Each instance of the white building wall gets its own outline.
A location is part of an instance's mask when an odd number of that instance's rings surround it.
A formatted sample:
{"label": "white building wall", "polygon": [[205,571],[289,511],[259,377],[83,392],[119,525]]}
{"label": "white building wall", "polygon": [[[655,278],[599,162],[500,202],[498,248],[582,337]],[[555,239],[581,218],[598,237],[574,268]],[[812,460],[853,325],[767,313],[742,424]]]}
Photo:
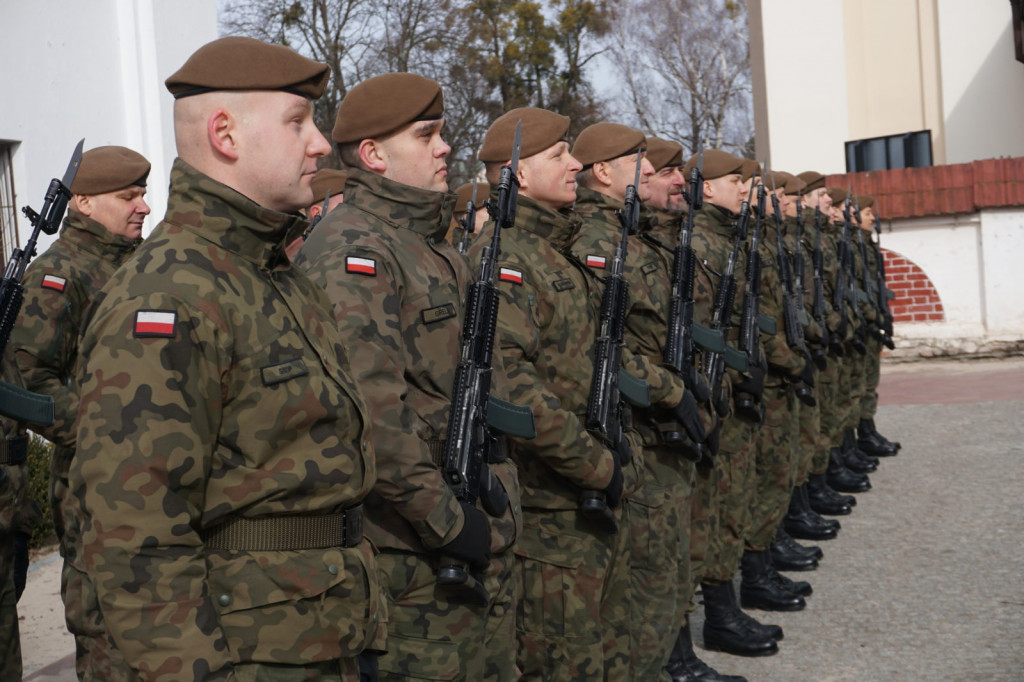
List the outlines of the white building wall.
{"label": "white building wall", "polygon": [[[0,1],[0,24],[5,30],[0,46],[0,86],[5,106],[0,107],[0,140],[19,142],[12,159],[18,208],[27,204],[38,209],[50,180],[63,174],[75,144],[84,136],[86,149],[109,144],[125,145],[145,155],[153,164],[147,197],[154,214],[147,222],[147,232],[165,213],[169,170],[175,155],[171,117],[172,99],[163,86],[163,80],[176,70],[196,48],[217,37],[216,0],[92,0],[72,3],[61,0]],[[23,244],[29,233],[27,222],[18,215]],[[43,236],[39,242],[41,249],[54,239]]]}
{"label": "white building wall", "polygon": [[1024,209],[1006,209],[988,210],[981,213],[981,255],[984,266],[982,288],[982,305],[989,336],[1010,339],[1024,339],[1024,253]]}

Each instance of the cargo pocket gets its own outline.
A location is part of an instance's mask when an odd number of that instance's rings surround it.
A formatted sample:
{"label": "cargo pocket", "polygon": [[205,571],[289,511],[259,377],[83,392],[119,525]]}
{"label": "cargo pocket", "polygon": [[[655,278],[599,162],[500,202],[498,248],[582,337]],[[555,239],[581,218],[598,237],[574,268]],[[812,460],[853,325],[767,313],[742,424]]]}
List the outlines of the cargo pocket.
{"label": "cargo pocket", "polygon": [[441,641],[391,635],[388,639],[388,653],[377,660],[381,681],[407,679],[447,681],[456,679],[460,672],[459,650],[457,643],[449,641]]}

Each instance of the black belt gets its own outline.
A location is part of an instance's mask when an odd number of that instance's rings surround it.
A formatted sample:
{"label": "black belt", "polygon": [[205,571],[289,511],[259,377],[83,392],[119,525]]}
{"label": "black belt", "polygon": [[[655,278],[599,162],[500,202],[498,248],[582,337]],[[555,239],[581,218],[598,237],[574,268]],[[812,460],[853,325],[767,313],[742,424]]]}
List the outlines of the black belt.
{"label": "black belt", "polygon": [[361,504],[349,508],[339,513],[318,515],[292,515],[256,518],[235,518],[202,531],[204,543],[210,549],[254,552],[259,551],[296,551],[310,549],[325,549],[335,547],[354,547],[360,544],[363,536],[363,509]]}
{"label": "black belt", "polygon": [[17,436],[0,439],[0,465],[18,465],[23,463],[27,460],[28,446],[27,448],[28,440],[26,433]]}

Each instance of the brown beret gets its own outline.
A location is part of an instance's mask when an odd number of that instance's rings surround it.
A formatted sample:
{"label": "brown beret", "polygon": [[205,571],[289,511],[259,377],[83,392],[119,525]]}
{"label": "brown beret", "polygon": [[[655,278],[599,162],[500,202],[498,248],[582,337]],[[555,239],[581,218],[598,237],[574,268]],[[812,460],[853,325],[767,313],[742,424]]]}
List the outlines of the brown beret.
{"label": "brown beret", "polygon": [[827,192],[832,201],[833,205],[839,206],[844,203],[848,195],[847,191],[839,187],[831,187],[827,188]]}
{"label": "brown beret", "polygon": [[568,117],[543,109],[531,107],[512,109],[495,120],[486,132],[478,157],[480,161],[487,163],[502,163],[511,159],[517,121],[522,120],[522,135],[520,158],[527,158],[547,149],[559,141],[566,140],[570,121]]}
{"label": "brown beret", "polygon": [[197,49],[179,70],[166,79],[165,85],[175,99],[221,90],[281,90],[316,100],[322,95],[329,79],[329,67],[325,64],[306,58],[288,47],[270,44],[248,37],[235,36],[215,40]]}
{"label": "brown beret", "polygon": [[743,159],[743,164],[741,172],[744,180],[749,179],[755,175],[761,176],[763,169],[758,161],[751,159]]}
{"label": "brown beret", "polygon": [[349,143],[383,136],[416,121],[440,119],[443,115],[443,93],[440,85],[432,79],[406,72],[399,72],[381,75],[367,80],[350,89],[340,104],[331,138],[337,143]]}
{"label": "brown beret", "polygon": [[782,171],[765,171],[765,181],[766,185],[769,190],[776,190],[784,188],[787,182],[793,177],[792,174]]}
{"label": "brown beret", "polygon": [[647,138],[647,158],[651,163],[656,173],[666,167],[675,166],[683,166],[682,155],[683,148],[679,143],[652,136]]}
{"label": "brown beret", "polygon": [[[703,155],[703,161],[702,174],[705,180],[711,180],[731,174],[740,174],[744,176],[748,168],[747,160],[721,150],[704,150]],[[698,155],[694,154],[687,162],[684,168],[684,174],[688,177],[691,170],[697,163]]]}
{"label": "brown beret", "polygon": [[314,176],[311,185],[313,193],[313,204],[320,203],[326,198],[328,191],[332,197],[344,194],[344,188],[348,175],[347,171],[325,168],[317,171]]}
{"label": "brown beret", "polygon": [[875,203],[875,197],[867,195],[857,196],[857,202],[860,209],[865,209],[873,207]]}
{"label": "brown beret", "polygon": [[633,153],[646,148],[646,137],[644,133],[624,125],[606,122],[594,124],[583,130],[577,138],[571,152],[574,157],[586,168],[598,162],[607,161]]}
{"label": "brown beret", "polygon": [[117,191],[133,185],[144,187],[151,168],[149,161],[139,153],[121,146],[105,146],[92,149],[84,153],[75,178],[70,188],[73,194],[86,195],[94,195]]}
{"label": "brown beret", "polygon": [[789,195],[796,195],[804,192],[806,184],[802,179],[795,175],[791,175],[784,186],[784,194]]}
{"label": "brown beret", "polygon": [[474,183],[476,186],[476,194],[475,205],[479,209],[490,194],[490,184],[481,180],[475,183],[471,182],[461,185],[456,191],[457,198],[454,210],[454,213],[461,213],[466,211],[468,202],[472,199],[474,190]]}
{"label": "brown beret", "polygon": [[806,193],[825,186],[825,176],[815,171],[806,171],[801,173],[797,176],[806,183],[806,185],[803,190]]}

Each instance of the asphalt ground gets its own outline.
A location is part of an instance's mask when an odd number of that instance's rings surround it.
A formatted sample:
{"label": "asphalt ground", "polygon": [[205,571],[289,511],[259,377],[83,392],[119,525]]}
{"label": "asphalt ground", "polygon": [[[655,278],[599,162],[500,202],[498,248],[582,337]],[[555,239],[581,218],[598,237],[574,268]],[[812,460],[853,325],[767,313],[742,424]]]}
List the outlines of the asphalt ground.
{"label": "asphalt ground", "polygon": [[[840,519],[844,527],[836,539],[819,543],[826,555],[817,571],[788,574],[812,583],[814,590],[804,611],[787,613],[750,612],[763,621],[780,624],[786,632],[777,655],[761,658],[737,657],[702,649],[702,608],[694,614],[694,636],[699,656],[722,672],[745,676],[752,682],[945,681],[1024,682],[1024,358],[959,362],[937,361],[883,365],[878,431],[903,443],[899,456],[886,458],[871,478],[873,490],[859,495],[853,514]],[[31,566],[28,586],[20,606],[26,681],[74,681],[73,642],[62,628],[58,563],[51,554]]]}

